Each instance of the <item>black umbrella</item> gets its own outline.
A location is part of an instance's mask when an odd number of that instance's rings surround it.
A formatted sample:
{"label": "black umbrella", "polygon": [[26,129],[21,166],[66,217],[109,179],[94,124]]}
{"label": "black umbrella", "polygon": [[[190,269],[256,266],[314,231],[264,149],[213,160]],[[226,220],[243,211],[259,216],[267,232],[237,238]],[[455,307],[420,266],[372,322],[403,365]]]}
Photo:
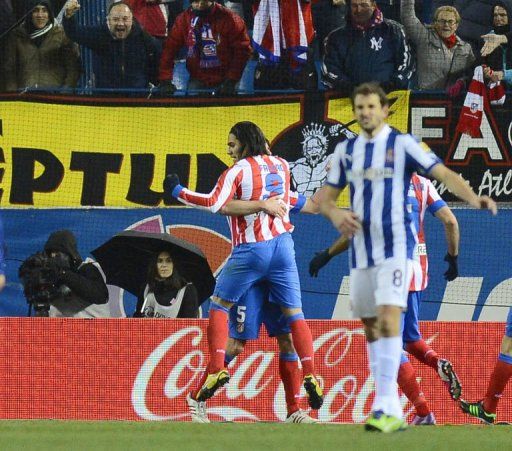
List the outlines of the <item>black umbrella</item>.
{"label": "black umbrella", "polygon": [[156,253],[165,251],[169,252],[178,271],[186,280],[193,283],[197,290],[200,304],[214,292],[215,280],[206,258],[202,251],[193,244],[165,233],[150,233],[134,231],[124,231],[114,236],[106,242],[91,252],[104,271],[108,284],[115,285],[138,296],[147,282],[148,267]]}

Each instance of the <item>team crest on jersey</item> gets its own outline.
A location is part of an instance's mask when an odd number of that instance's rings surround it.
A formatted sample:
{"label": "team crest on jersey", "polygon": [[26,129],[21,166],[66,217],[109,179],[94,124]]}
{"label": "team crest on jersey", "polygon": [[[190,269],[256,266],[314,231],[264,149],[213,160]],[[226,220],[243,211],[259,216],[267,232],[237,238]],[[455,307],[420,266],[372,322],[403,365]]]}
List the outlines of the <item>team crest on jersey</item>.
{"label": "team crest on jersey", "polygon": [[394,160],[394,152],[392,148],[388,148],[386,152],[386,163],[392,163]]}
{"label": "team crest on jersey", "polygon": [[237,323],[236,329],[238,333],[243,333],[245,328],[245,325],[246,324],[238,322],[240,323]]}

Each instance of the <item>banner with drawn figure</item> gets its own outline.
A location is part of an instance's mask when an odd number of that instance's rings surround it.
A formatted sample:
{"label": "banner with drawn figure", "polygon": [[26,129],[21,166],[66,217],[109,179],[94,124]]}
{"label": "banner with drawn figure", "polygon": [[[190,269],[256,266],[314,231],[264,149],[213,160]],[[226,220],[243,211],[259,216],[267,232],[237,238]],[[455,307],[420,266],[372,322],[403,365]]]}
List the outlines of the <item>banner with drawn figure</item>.
{"label": "banner with drawn figure", "polygon": [[[173,205],[173,201],[162,197],[161,183],[167,172],[175,171],[190,188],[205,192],[209,191],[222,170],[232,163],[226,152],[226,138],[231,126],[239,120],[250,120],[259,124],[270,141],[273,152],[288,159],[291,164],[293,185],[299,192],[310,195],[325,181],[330,156],[339,142],[358,134],[360,130],[354,120],[350,99],[337,97],[327,93],[309,93],[269,98],[252,98],[211,102],[195,99],[185,99],[170,103],[158,101],[128,101],[114,103],[110,100],[79,98],[67,100],[26,96],[23,101],[0,96],[0,198],[2,205],[18,208],[101,206],[134,208]],[[468,179],[475,191],[492,196],[503,202],[512,201],[512,129],[510,101],[487,110],[483,117],[480,137],[472,138],[455,131],[461,107],[460,102],[429,94],[398,91],[388,95],[391,101],[389,123],[402,132],[411,132],[433,149],[447,165]],[[455,200],[441,185],[440,190],[448,200]],[[347,205],[345,193],[340,205]]]}
{"label": "banner with drawn figure", "polygon": [[[148,102],[134,105],[117,105],[99,101],[90,104],[17,101],[1,101],[0,119],[1,123],[0,146],[3,153],[4,173],[1,181],[2,205],[20,208],[104,206],[132,208],[176,204],[171,199],[164,199],[161,185],[166,173],[177,172],[183,183],[197,191],[208,192],[222,171],[232,163],[226,151],[227,135],[233,124],[245,120],[256,122],[270,140],[272,151],[290,160],[294,187],[300,192],[310,196],[325,181],[328,161],[337,143],[355,135],[358,131],[352,119],[351,105],[344,99],[330,99],[323,94],[310,94],[268,99],[239,100],[236,104],[203,103],[193,99],[166,106]],[[393,93],[395,113],[391,122],[402,130],[407,130],[408,92]]]}

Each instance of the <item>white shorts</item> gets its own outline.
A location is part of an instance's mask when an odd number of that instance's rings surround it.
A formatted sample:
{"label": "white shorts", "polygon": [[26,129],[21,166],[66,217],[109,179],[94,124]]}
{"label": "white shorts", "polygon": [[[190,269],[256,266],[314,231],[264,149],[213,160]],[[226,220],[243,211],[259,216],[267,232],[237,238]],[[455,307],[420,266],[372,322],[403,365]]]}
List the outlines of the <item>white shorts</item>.
{"label": "white shorts", "polygon": [[360,269],[352,269],[350,273],[350,299],[353,315],[355,318],[372,318],[377,316],[377,306],[382,305],[391,305],[406,308],[411,276],[412,261],[410,260],[391,258],[376,266]]}

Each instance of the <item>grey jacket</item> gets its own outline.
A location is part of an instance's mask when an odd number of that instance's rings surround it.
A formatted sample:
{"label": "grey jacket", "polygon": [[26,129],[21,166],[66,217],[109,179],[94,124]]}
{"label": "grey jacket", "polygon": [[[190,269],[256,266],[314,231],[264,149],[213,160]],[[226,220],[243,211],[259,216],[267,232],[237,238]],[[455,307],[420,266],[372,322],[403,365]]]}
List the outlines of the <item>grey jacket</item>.
{"label": "grey jacket", "polygon": [[471,45],[458,37],[455,46],[449,49],[433,28],[427,26],[421,23],[414,13],[414,0],[401,0],[401,19],[408,39],[413,43],[416,50],[418,89],[444,89],[452,84],[458,79],[470,80],[475,58]]}

